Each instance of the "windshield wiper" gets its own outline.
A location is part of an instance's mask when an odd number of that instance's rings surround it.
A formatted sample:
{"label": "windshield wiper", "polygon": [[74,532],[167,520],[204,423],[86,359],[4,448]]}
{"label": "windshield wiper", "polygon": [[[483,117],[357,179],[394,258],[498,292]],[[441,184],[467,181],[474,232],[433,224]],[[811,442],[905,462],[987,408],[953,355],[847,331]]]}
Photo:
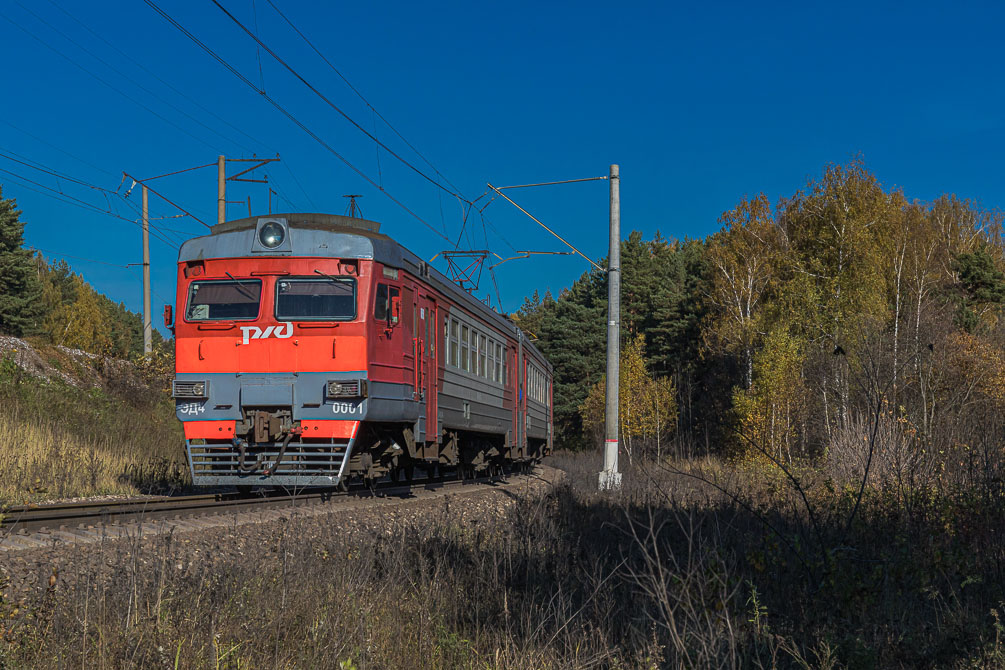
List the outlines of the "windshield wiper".
{"label": "windshield wiper", "polygon": [[344,278],[340,278],[323,272],[319,270],[315,269],[314,272],[324,277],[329,279],[334,282],[339,283],[346,281]]}
{"label": "windshield wiper", "polygon": [[256,300],[255,296],[249,292],[247,292],[242,288],[244,285],[241,281],[235,278],[231,273],[225,272],[226,275],[238,285],[238,290],[244,295],[251,300]]}

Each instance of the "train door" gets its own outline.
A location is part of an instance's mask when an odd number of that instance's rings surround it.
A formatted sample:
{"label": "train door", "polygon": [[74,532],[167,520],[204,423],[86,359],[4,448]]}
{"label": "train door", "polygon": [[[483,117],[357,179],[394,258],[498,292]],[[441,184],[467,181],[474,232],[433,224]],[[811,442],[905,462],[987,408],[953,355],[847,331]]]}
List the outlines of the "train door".
{"label": "train door", "polygon": [[438,407],[437,320],[437,311],[435,299],[427,294],[420,294],[417,312],[417,328],[415,332],[417,358],[415,387],[420,397],[425,399],[426,440],[435,440],[438,435]]}
{"label": "train door", "polygon": [[521,445],[520,438],[522,398],[520,392],[520,387],[518,371],[518,359],[517,348],[511,345],[507,347],[507,375],[506,384],[510,388],[513,395],[512,428],[512,447],[514,456],[518,454]]}
{"label": "train door", "polygon": [[416,355],[414,342],[417,335],[417,311],[415,303],[416,296],[414,290],[407,286],[402,286],[401,310],[402,314],[401,322],[404,328],[403,355],[403,382],[413,385],[412,400],[418,400],[418,392],[414,385],[414,379],[417,373],[418,361]]}

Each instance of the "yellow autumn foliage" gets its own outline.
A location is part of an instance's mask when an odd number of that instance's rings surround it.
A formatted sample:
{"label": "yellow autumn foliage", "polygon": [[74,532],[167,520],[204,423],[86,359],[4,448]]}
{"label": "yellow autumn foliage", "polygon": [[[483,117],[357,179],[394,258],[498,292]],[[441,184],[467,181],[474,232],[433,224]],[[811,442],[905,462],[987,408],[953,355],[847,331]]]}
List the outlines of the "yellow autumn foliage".
{"label": "yellow autumn foliage", "polygon": [[[647,369],[644,355],[645,339],[640,333],[625,345],[621,352],[620,363],[619,414],[619,438],[630,459],[646,448],[651,448],[657,458],[662,454],[662,442],[670,431],[676,426],[678,411],[675,386],[669,377],[652,378]],[[605,420],[606,376],[590,389],[586,399],[579,408],[586,428],[594,434],[603,434]]]}
{"label": "yellow autumn foliage", "polygon": [[755,355],[753,367],[753,383],[750,389],[737,388],[734,392],[733,405],[738,417],[742,451],[749,454],[768,454],[779,462],[791,462],[793,447],[796,441],[800,415],[805,404],[806,390],[802,375],[803,354],[796,338],[782,330],[773,330],[766,336],[763,348]]}
{"label": "yellow autumn foliage", "polygon": [[1005,354],[986,339],[966,332],[960,331],[951,335],[948,340],[950,355],[949,361],[955,371],[975,389],[987,397],[999,403],[1005,403]]}

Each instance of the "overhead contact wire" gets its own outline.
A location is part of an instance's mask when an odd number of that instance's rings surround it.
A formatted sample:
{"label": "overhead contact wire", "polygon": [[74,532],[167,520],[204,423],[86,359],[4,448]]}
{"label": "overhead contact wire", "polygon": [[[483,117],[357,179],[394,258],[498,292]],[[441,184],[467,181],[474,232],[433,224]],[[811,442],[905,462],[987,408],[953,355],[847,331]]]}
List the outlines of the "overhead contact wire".
{"label": "overhead contact wire", "polygon": [[319,98],[327,104],[355,127],[396,159],[432,184],[457,197],[463,197],[431,177],[401,156],[368,131],[333,102],[301,75],[228,10],[217,0],[210,0],[214,4],[262,48]]}
{"label": "overhead contact wire", "polygon": [[442,173],[413,145],[362,95],[342,73],[339,69],[334,66],[310,40],[271,0],[266,0],[269,4],[290,27],[329,67],[363,102],[382,122],[443,180],[458,192],[461,190]]}
{"label": "overhead contact wire", "polygon": [[438,236],[451,243],[450,240],[377,183],[321,138],[278,102],[258,87],[233,66],[181,25],[151,0],[143,1],[165,19],[246,85],[255,91],[281,113],[323,147],[340,160],[348,167]]}

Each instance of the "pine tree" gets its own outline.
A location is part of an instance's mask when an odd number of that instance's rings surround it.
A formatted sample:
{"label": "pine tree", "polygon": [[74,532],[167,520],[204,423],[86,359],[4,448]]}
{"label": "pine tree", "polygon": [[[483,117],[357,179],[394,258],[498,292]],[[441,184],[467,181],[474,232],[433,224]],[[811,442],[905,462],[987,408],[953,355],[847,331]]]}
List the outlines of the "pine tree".
{"label": "pine tree", "polygon": [[24,248],[24,224],[20,219],[21,212],[16,209],[16,202],[12,199],[4,199],[0,187],[0,333],[19,336],[31,333],[37,328],[41,312],[41,286],[38,279],[32,250]]}

